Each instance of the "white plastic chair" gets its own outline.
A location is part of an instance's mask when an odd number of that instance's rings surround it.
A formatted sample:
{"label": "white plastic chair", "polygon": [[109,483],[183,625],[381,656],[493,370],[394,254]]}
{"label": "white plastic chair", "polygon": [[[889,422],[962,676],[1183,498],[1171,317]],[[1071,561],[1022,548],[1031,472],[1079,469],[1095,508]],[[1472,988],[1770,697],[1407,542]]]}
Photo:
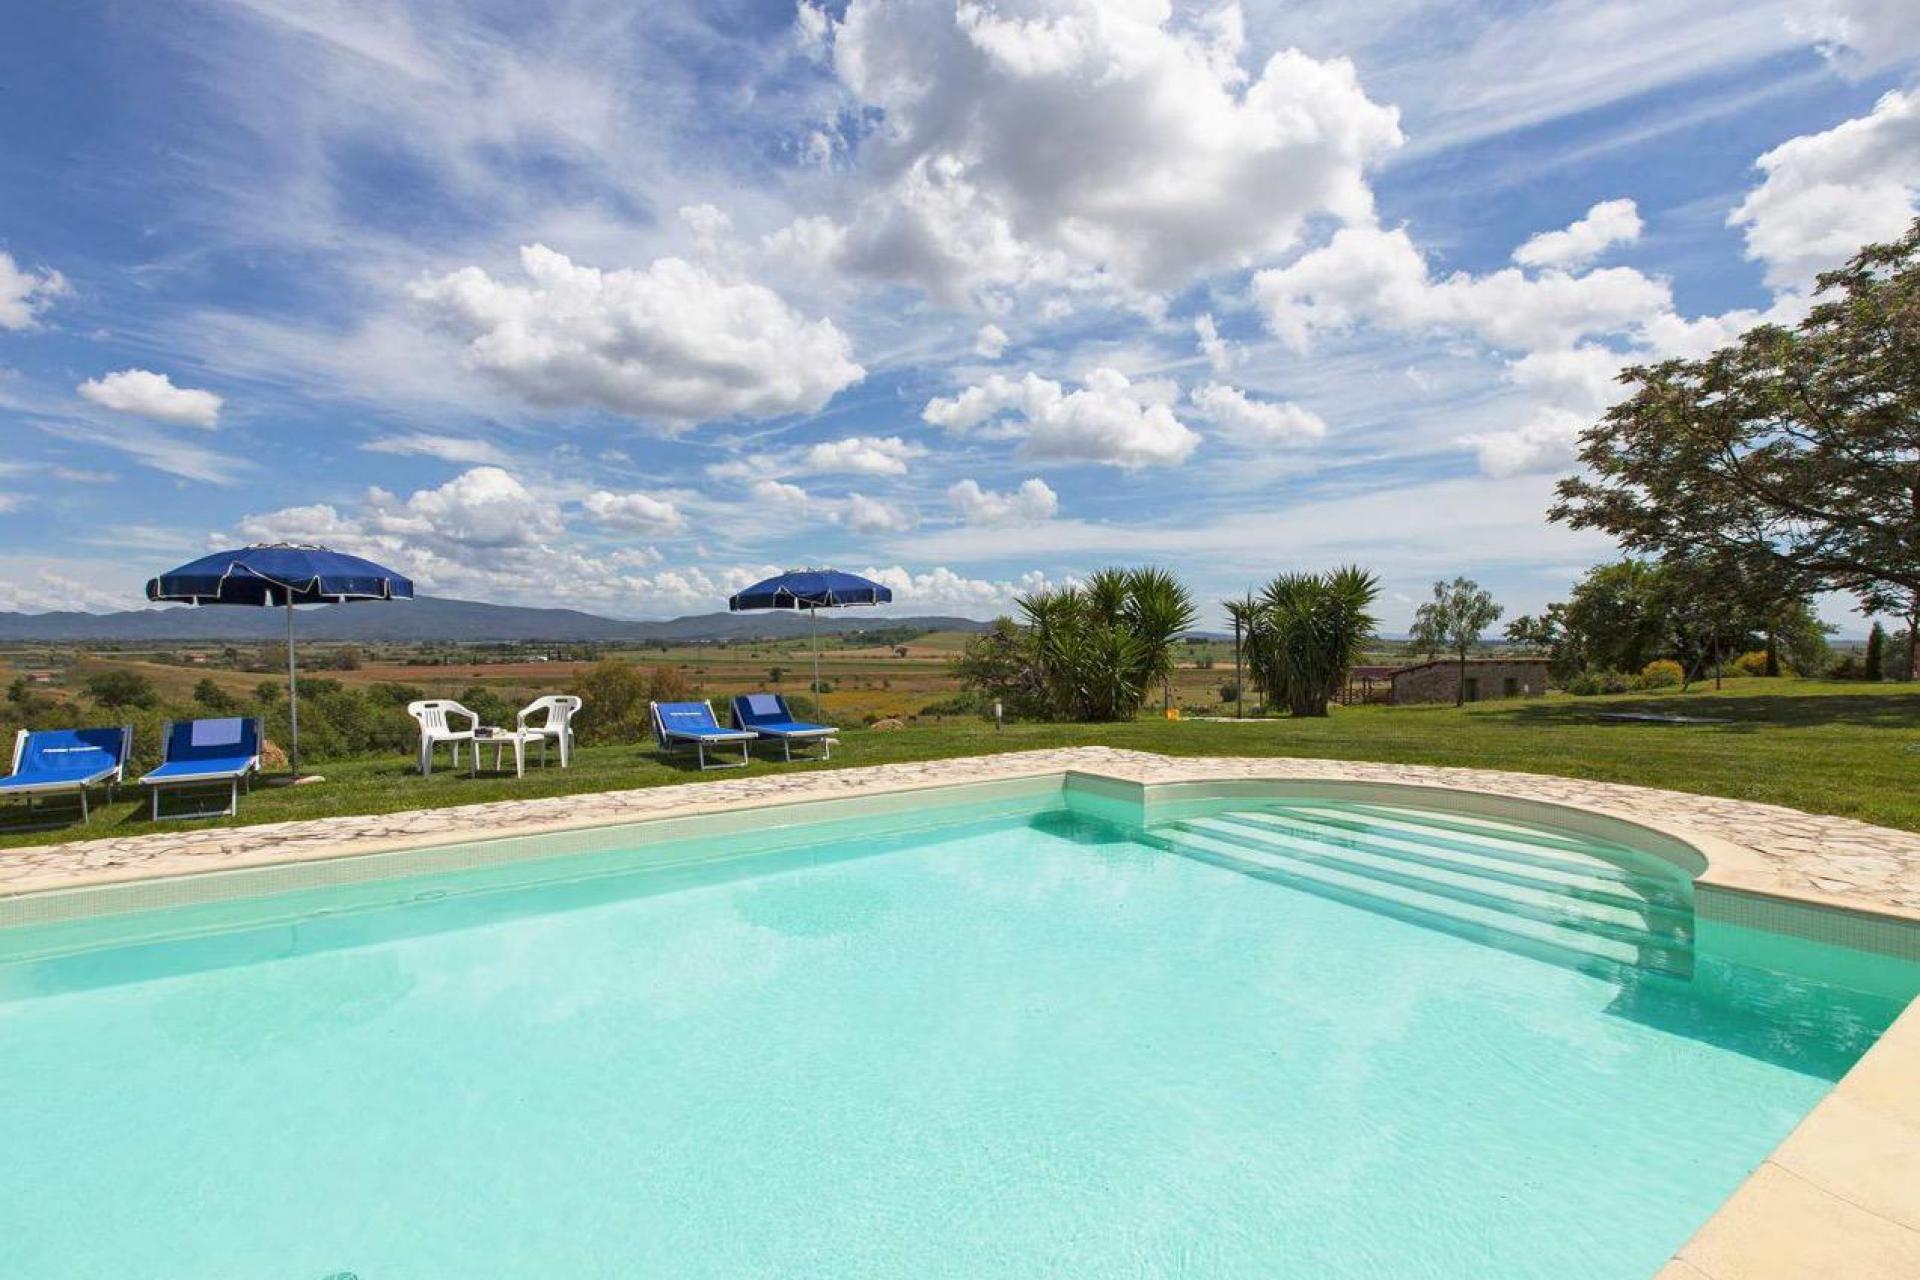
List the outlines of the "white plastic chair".
{"label": "white plastic chair", "polygon": [[[460,762],[460,743],[465,742],[472,746],[479,723],[479,716],[456,701],[441,699],[414,701],[406,708],[420,727],[419,767],[423,775],[430,773],[434,748],[442,742],[451,746],[453,766],[457,768]],[[464,729],[452,726],[449,719],[464,719],[467,723]],[[477,762],[477,747],[474,747],[475,758]]]}
{"label": "white plastic chair", "polygon": [[[561,768],[569,767],[573,744],[572,717],[579,712],[583,704],[579,697],[571,695],[544,695],[534,700],[518,713],[516,727],[520,732],[539,732],[543,766],[545,761],[548,738],[557,742]],[[535,717],[544,715],[543,719],[535,723]]]}

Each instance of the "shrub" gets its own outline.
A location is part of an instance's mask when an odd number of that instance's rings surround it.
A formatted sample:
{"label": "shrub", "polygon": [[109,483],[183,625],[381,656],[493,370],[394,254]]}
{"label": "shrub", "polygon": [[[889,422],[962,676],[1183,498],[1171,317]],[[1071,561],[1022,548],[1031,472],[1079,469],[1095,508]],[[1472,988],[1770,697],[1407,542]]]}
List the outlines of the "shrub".
{"label": "shrub", "polygon": [[106,709],[115,710],[133,707],[146,708],[155,705],[157,696],[151,681],[137,672],[121,671],[106,671],[88,677],[83,687],[86,695]]}
{"label": "shrub", "polygon": [[[1764,650],[1754,650],[1742,654],[1732,662],[1733,669],[1741,674],[1749,676],[1765,676],[1767,671],[1767,656]],[[1787,673],[1784,664],[1780,668],[1783,675]]]}
{"label": "shrub", "polygon": [[1569,680],[1565,686],[1566,692],[1578,696],[1589,696],[1629,692],[1634,688],[1634,678],[1619,672],[1602,669],[1596,669],[1580,673]]}
{"label": "shrub", "polygon": [[651,700],[665,702],[690,700],[699,696],[696,687],[686,676],[681,668],[664,664],[655,666],[648,679],[648,696]]}
{"label": "shrub", "polygon": [[195,686],[192,692],[193,701],[213,715],[220,716],[236,714],[243,704],[211,678],[203,678]]}
{"label": "shrub", "polygon": [[635,665],[618,659],[607,659],[596,663],[577,676],[567,691],[582,699],[582,707],[576,722],[577,737],[582,744],[593,745],[635,741],[651,731],[647,703],[651,695],[651,685],[646,675]]}
{"label": "shrub", "polygon": [[958,716],[975,714],[990,715],[993,699],[980,695],[963,693],[958,695],[925,704],[917,714],[925,716]]}
{"label": "shrub", "polygon": [[1218,688],[1219,699],[1222,704],[1229,704],[1234,703],[1240,698],[1240,690],[1238,682],[1228,680],[1221,683]]}
{"label": "shrub", "polygon": [[[785,694],[787,705],[796,720],[824,724],[832,724],[833,720],[828,718],[829,714],[822,709],[818,701],[805,694]],[[727,721],[730,713],[726,707],[716,707],[716,713],[723,722]]]}
{"label": "shrub", "polygon": [[1669,659],[1660,659],[1646,665],[1641,672],[1636,683],[1640,689],[1655,689],[1677,687],[1684,683],[1684,670],[1679,662]]}
{"label": "shrub", "polygon": [[481,726],[513,727],[518,707],[510,703],[493,689],[477,685],[468,687],[456,699],[478,716]]}

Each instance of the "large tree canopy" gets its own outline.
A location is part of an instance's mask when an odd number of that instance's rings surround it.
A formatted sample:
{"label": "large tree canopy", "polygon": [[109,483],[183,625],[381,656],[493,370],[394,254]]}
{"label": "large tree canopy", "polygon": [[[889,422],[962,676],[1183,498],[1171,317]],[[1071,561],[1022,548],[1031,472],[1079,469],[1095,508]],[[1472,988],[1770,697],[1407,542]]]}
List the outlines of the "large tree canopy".
{"label": "large tree canopy", "polygon": [[1852,592],[1867,610],[1912,613],[1920,596],[1920,220],[1902,240],[1865,248],[1843,268],[1819,278],[1819,303],[1795,329],[1764,325],[1702,360],[1675,360],[1629,368],[1620,377],[1634,392],[1583,434],[1581,456],[1590,474],[1561,481],[1551,518],[1612,533],[1632,550],[1768,571],[1796,593],[1817,587]]}
{"label": "large tree canopy", "polygon": [[1542,615],[1517,618],[1507,629],[1508,639],[1550,651],[1556,677],[1563,680],[1578,672],[1639,673],[1658,658],[1678,661],[1686,681],[1702,678],[1722,662],[1776,638],[1795,670],[1805,673],[1822,669],[1826,654],[1825,629],[1804,598],[1760,599],[1741,578],[1729,575],[1724,566],[1672,558],[1659,562],[1631,558],[1595,566],[1576,584],[1567,602],[1550,604]]}

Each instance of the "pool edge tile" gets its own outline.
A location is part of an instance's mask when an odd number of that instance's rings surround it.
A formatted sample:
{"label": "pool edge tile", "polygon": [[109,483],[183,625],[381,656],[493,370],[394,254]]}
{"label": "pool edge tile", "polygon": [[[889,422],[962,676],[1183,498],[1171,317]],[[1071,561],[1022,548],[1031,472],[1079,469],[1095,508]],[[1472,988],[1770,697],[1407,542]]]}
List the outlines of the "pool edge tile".
{"label": "pool edge tile", "polygon": [[1920,1273],[1920,1233],[1888,1220],[1796,1175],[1768,1159],[1680,1250],[1676,1258],[1716,1280],[1811,1280],[1815,1277],[1844,1277],[1848,1280],[1910,1280]]}

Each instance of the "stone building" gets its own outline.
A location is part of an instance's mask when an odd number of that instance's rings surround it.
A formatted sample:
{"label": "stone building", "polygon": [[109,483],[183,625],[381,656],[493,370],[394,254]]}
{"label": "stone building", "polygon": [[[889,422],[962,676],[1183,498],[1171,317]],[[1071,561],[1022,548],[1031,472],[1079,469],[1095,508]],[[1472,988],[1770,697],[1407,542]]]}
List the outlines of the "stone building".
{"label": "stone building", "polygon": [[[1543,657],[1493,657],[1467,659],[1463,699],[1468,702],[1541,695],[1547,691],[1549,661]],[[1398,668],[1390,673],[1391,694],[1389,700],[1396,705],[1453,702],[1461,685],[1458,659],[1432,660]]]}

